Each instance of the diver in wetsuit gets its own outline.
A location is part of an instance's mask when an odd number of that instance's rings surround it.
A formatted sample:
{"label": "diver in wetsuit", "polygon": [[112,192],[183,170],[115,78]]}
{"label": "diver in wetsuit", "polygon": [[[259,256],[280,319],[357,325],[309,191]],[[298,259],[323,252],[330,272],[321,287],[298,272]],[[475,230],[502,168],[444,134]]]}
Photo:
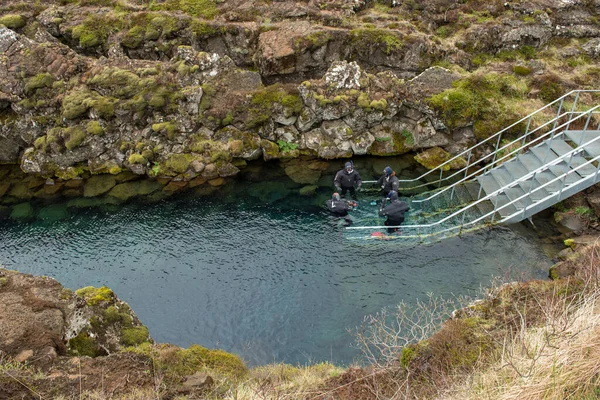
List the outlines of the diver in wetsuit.
{"label": "diver in wetsuit", "polygon": [[[390,191],[388,195],[384,200],[381,207],[379,211],[379,216],[386,216],[387,220],[385,221],[384,225],[389,226],[397,226],[401,225],[404,221],[404,214],[409,210],[409,206],[406,202],[398,200],[398,193],[395,191]],[[398,228],[388,228],[388,233],[392,233],[398,231]],[[386,204],[387,199],[390,201]]]}
{"label": "diver in wetsuit", "polygon": [[379,179],[376,184],[381,187],[383,197],[387,197],[390,191],[398,191],[399,185],[399,181],[395,173],[391,168],[392,167],[387,166],[383,171],[383,175]]}
{"label": "diver in wetsuit", "polygon": [[348,214],[348,211],[353,209],[351,204],[347,201],[341,199],[339,194],[337,192],[332,195],[332,199],[327,201],[326,204],[328,209],[332,215],[341,218],[343,218],[346,223],[346,227],[352,224],[352,220]]}
{"label": "diver in wetsuit", "polygon": [[[353,199],[356,199],[356,191],[357,190],[360,191],[362,186],[362,180],[358,172],[354,170],[352,162],[346,162],[344,169],[338,171],[334,179],[334,185],[337,191],[340,192],[342,197],[345,197],[347,191],[349,191]],[[355,191],[355,184],[357,189]]]}

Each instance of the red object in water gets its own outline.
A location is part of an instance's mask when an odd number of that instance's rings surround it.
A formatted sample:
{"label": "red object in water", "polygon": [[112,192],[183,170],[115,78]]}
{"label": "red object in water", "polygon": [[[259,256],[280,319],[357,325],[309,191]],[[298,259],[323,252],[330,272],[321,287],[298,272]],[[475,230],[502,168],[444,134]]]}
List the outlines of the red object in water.
{"label": "red object in water", "polygon": [[384,233],[382,232],[374,232],[370,235],[373,237],[383,237],[384,235]]}

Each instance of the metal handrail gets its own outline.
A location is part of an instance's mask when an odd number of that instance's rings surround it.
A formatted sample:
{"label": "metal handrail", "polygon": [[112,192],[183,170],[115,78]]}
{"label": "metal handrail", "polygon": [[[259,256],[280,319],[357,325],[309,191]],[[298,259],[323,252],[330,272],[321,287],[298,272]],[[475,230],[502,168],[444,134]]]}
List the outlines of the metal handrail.
{"label": "metal handrail", "polygon": [[[572,108],[574,110],[576,104],[580,93],[595,93],[600,92],[600,90],[575,90],[567,93],[526,116],[491,136],[478,143],[456,155],[433,169],[428,171],[420,176],[419,177],[407,180],[399,180],[399,183],[402,183],[419,181],[438,170],[443,173],[443,167],[452,163],[461,157],[497,137],[496,149],[492,154],[497,152],[501,137],[502,134],[517,125],[529,119],[526,133],[519,138],[523,139],[531,133],[528,131],[529,125],[533,116],[549,108],[555,104],[560,102],[559,110],[554,120],[559,118],[563,103],[566,98],[576,93],[576,98]],[[439,181],[447,180],[448,178],[440,179]],[[407,187],[404,189],[415,189],[411,187]],[[428,185],[432,185],[431,181]]]}
{"label": "metal handrail", "polygon": [[[530,147],[533,143],[550,136],[554,139],[554,134],[558,131],[562,130],[563,127],[567,127],[574,121],[590,113],[589,111],[579,113],[580,115],[566,122],[559,126],[555,126],[554,128],[543,135],[536,138],[524,145],[497,159],[484,168],[489,169],[495,165],[501,164],[503,160],[510,158],[513,154],[518,153],[525,148]],[[428,201],[455,187],[459,184],[470,179],[483,171],[479,170],[474,172],[467,176],[466,172],[467,166],[462,170],[458,171],[459,173],[465,170],[465,176],[458,181],[452,184],[424,199],[409,200],[414,203],[419,203]],[[496,151],[499,152],[508,148],[522,139],[518,138],[500,148]],[[480,162],[495,153],[491,153],[477,161]],[[591,112],[593,114],[600,114],[600,112]],[[549,121],[550,123],[554,121]],[[529,132],[533,133],[534,131]]]}
{"label": "metal handrail", "polygon": [[[354,226],[345,228],[351,230],[377,229],[384,228],[416,228],[416,229],[433,227],[438,225],[465,212],[469,209],[479,204],[496,196],[502,192],[513,187],[522,182],[534,177],[538,173],[548,169],[549,167],[563,162],[566,157],[575,155],[585,150],[582,146],[584,146],[600,140],[600,135],[598,137],[575,148],[562,156],[543,165],[532,171],[520,178],[473,202],[452,214],[438,221],[428,224],[393,226],[370,226],[360,227]],[[514,200],[507,203],[499,208],[495,207],[493,211],[489,212],[483,216],[474,221],[466,222],[467,226],[496,213],[500,209],[512,204],[528,196],[523,194],[518,200]],[[572,170],[578,170],[581,166],[586,165],[600,158],[599,156],[590,161]],[[587,111],[588,114],[600,107],[599,105]],[[451,228],[464,226],[464,223]],[[540,188],[545,187],[547,183],[538,187]],[[533,193],[530,189],[529,193]],[[526,206],[524,210],[528,207]]]}

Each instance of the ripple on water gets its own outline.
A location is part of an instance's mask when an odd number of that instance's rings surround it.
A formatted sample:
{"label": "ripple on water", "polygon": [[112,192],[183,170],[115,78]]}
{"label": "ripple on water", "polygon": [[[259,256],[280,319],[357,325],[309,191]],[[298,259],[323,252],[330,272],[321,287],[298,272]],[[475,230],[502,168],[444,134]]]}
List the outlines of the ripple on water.
{"label": "ripple on water", "polygon": [[90,209],[69,209],[69,217],[60,216],[60,206],[54,212],[61,217],[48,223],[47,218],[30,223],[3,222],[0,226],[0,262],[20,271],[53,276],[70,288],[107,285],[131,305],[156,340],[185,346],[195,343],[236,352],[252,364],[280,361],[295,363],[323,360],[348,363],[358,354],[347,331],[361,323],[364,316],[403,301],[411,303],[431,292],[442,295],[463,294],[475,290],[509,267],[535,277],[544,277],[548,262],[536,243],[511,229],[497,229],[421,246],[402,247],[396,242],[346,240],[343,231],[322,212],[314,209],[306,199],[306,208],[291,210],[245,201],[225,204],[204,199],[189,199],[155,204],[130,204],[112,212]]}

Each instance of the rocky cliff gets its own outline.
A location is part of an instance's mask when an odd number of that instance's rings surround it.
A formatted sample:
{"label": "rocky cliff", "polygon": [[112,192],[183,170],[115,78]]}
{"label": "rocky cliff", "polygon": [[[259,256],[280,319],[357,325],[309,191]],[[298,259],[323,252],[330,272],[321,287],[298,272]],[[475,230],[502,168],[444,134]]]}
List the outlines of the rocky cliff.
{"label": "rocky cliff", "polygon": [[201,183],[235,175],[251,159],[267,160],[305,156],[329,159],[363,155],[395,155],[442,147],[442,157],[454,154],[571,88],[592,88],[600,73],[594,62],[600,54],[599,2],[567,0],[454,2],[449,0],[374,2],[319,1],[262,3],[258,1],[170,0],[148,4],[133,1],[83,0],[72,2],[6,2],[0,9],[0,162],[18,163],[26,173],[65,180],[100,172],[115,175],[128,170],[135,174]]}

